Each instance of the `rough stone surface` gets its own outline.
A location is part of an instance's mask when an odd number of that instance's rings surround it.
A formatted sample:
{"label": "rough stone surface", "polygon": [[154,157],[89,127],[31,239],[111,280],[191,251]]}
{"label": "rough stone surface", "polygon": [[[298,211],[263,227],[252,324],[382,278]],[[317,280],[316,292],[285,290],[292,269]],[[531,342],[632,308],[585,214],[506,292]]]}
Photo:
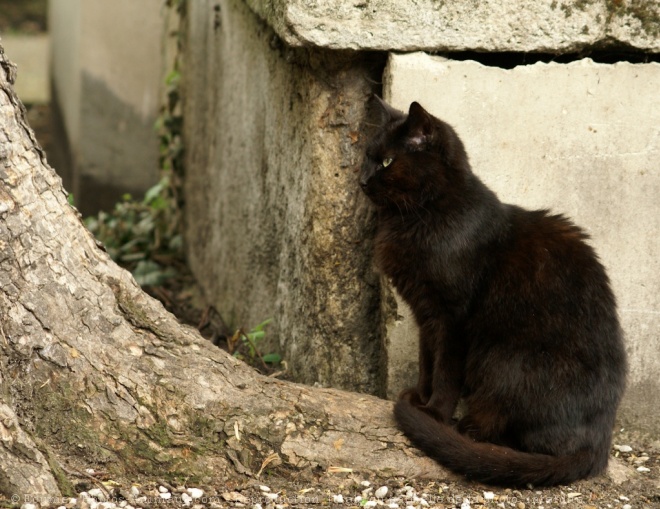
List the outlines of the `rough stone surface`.
{"label": "rough stone surface", "polygon": [[294,46],[307,45],[339,49],[402,51],[459,51],[574,52],[588,47],[620,45],[653,52],[660,52],[660,4],[654,0],[619,1],[611,0],[584,0],[577,2],[562,0],[487,0],[483,1],[467,0],[446,1],[440,0],[421,0],[414,2],[402,2],[394,0],[357,0],[350,2],[342,0],[277,0],[270,2],[246,0],[252,9],[268,22],[286,42]]}
{"label": "rough stone surface", "polygon": [[279,350],[297,380],[378,394],[381,376],[378,279],[373,273],[370,255],[371,236],[363,232],[372,210],[357,190],[356,173],[362,158],[362,120],[371,89],[368,77],[374,65],[379,80],[385,60],[379,56],[333,53],[330,59],[324,52],[288,49],[240,0],[223,2],[221,11],[214,9],[216,2],[201,0],[189,3],[184,104],[186,158],[186,240],[190,265],[210,300],[230,326],[250,328],[267,318],[273,318],[268,335],[272,341],[261,350]]}
{"label": "rough stone surface", "polygon": [[[505,70],[469,61],[457,62],[418,54],[391,55],[384,77],[384,95],[394,106],[404,110],[415,99],[437,116],[454,126],[464,142],[474,170],[504,201],[532,208],[546,208],[569,215],[592,236],[592,242],[608,270],[617,297],[630,360],[629,388],[621,412],[622,421],[658,433],[657,407],[660,390],[660,344],[657,339],[660,328],[660,194],[660,97],[657,92],[660,81],[660,63],[598,65],[587,59],[568,64],[538,64]],[[408,342],[411,357],[416,358],[415,337],[400,335],[389,340]],[[402,329],[394,326],[394,317],[400,313],[391,313],[390,330]],[[398,316],[396,320],[404,322],[412,318]]]}

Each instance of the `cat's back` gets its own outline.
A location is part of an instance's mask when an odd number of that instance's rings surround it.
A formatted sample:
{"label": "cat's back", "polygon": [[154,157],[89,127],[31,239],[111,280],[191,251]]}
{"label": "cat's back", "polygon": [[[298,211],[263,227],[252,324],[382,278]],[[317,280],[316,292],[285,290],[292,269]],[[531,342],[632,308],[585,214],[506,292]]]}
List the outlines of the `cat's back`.
{"label": "cat's back", "polygon": [[590,237],[585,231],[562,214],[553,214],[547,210],[527,210],[517,206],[508,205],[508,214],[509,225],[507,239],[502,245],[501,261],[511,270],[518,271],[532,282],[542,285],[544,281],[551,283],[553,276],[558,277],[572,275],[578,279],[582,279],[586,276],[594,277],[609,285],[605,270],[589,241]]}
{"label": "cat's back", "polygon": [[514,206],[509,206],[509,228],[507,237],[492,254],[493,258],[489,273],[485,278],[480,307],[483,321],[492,329],[502,328],[501,333],[508,337],[518,337],[525,342],[532,338],[539,344],[547,345],[569,341],[578,349],[588,348],[592,338],[597,337],[602,341],[620,345],[622,341],[615,300],[608,276],[595,251],[589,243],[589,236],[579,227],[562,215],[554,215],[545,210],[530,211]]}

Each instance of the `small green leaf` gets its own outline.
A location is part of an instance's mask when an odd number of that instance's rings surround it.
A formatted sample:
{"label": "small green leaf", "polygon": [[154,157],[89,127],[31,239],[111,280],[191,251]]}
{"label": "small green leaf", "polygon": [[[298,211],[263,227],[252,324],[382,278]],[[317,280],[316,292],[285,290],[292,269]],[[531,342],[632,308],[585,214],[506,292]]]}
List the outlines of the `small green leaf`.
{"label": "small green leaf", "polygon": [[262,331],[268,324],[272,322],[273,319],[272,318],[268,318],[253,328],[253,331]]}
{"label": "small green leaf", "polygon": [[265,336],[265,331],[261,330],[256,330],[249,332],[247,335],[250,339],[256,343],[257,343],[262,340]]}
{"label": "small green leaf", "polygon": [[263,355],[263,361],[268,364],[278,364],[280,363],[282,359],[280,355],[276,353],[272,353],[268,354]]}
{"label": "small green leaf", "polygon": [[155,185],[148,189],[145,194],[144,198],[143,203],[148,204],[153,200],[159,197],[164,188],[166,184],[166,179],[164,178]]}

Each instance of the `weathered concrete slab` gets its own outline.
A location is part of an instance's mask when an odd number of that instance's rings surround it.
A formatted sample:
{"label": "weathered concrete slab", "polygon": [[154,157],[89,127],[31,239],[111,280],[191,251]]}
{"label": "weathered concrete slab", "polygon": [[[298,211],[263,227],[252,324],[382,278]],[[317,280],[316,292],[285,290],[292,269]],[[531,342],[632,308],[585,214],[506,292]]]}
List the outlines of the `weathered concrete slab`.
{"label": "weathered concrete slab", "polygon": [[[660,256],[660,151],[660,64],[595,64],[590,59],[567,64],[538,64],[505,70],[469,61],[461,62],[445,60],[418,53],[407,55],[391,55],[384,77],[385,97],[396,107],[404,109],[415,99],[437,116],[454,126],[465,143],[474,170],[504,201],[532,208],[547,208],[569,215],[592,236],[592,242],[609,272],[619,303],[631,365],[630,385],[622,414],[623,421],[658,431],[657,408],[660,401]],[[389,341],[409,342],[409,358],[416,359],[415,337],[395,334]],[[390,322],[391,331],[404,330],[405,315],[397,326]],[[398,387],[390,387],[388,392],[395,393]]]}
{"label": "weathered concrete slab", "polygon": [[362,234],[371,210],[357,186],[356,173],[362,158],[362,121],[372,86],[367,79],[373,60],[364,55],[327,55],[322,52],[287,49],[241,0],[223,1],[221,11],[215,9],[217,2],[210,0],[189,2],[184,115],[186,156],[186,244],[190,265],[207,296],[231,327],[250,327],[273,317],[263,352],[278,350],[288,362],[290,372],[299,380],[378,394],[381,349],[378,310],[379,292],[370,257],[370,237]]}
{"label": "weathered concrete slab", "polygon": [[651,52],[660,52],[660,4],[655,0],[624,1],[598,0],[571,1],[567,0],[453,0],[422,0],[411,2],[392,0],[276,0],[269,2],[246,0],[252,9],[270,24],[287,43],[294,46],[309,45],[337,49],[404,51],[459,51],[572,52],[594,46],[623,45]]}
{"label": "weathered concrete slab", "polygon": [[153,127],[158,115],[166,66],[164,61],[163,40],[166,10],[160,0],[97,2],[74,0],[51,0],[49,4],[49,23],[52,45],[53,68],[52,79],[57,112],[61,115],[67,138],[59,143],[69,143],[72,156],[71,179],[63,175],[65,187],[74,194],[77,206],[84,215],[95,213],[100,209],[111,210],[124,193],[130,193],[138,197],[158,181],[158,140]]}

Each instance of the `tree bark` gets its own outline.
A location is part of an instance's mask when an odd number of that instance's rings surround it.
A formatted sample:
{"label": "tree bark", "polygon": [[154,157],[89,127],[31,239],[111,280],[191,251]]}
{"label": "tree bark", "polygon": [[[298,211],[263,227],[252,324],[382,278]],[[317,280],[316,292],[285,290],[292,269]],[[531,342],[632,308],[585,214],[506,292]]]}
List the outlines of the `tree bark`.
{"label": "tree bark", "polygon": [[103,469],[117,478],[140,474],[221,482],[234,475],[257,476],[262,469],[300,470],[336,466],[368,472],[442,475],[439,467],[413,450],[393,425],[390,403],[373,397],[299,385],[266,378],[201,338],[196,331],[177,322],[159,303],[142,292],[129,273],[114,264],[83,225],[79,213],[69,205],[59,177],[52,170],[25,119],[25,110],[11,87],[16,73],[0,46],[0,350],[0,494],[60,495],[70,492],[66,472],[82,466]]}

